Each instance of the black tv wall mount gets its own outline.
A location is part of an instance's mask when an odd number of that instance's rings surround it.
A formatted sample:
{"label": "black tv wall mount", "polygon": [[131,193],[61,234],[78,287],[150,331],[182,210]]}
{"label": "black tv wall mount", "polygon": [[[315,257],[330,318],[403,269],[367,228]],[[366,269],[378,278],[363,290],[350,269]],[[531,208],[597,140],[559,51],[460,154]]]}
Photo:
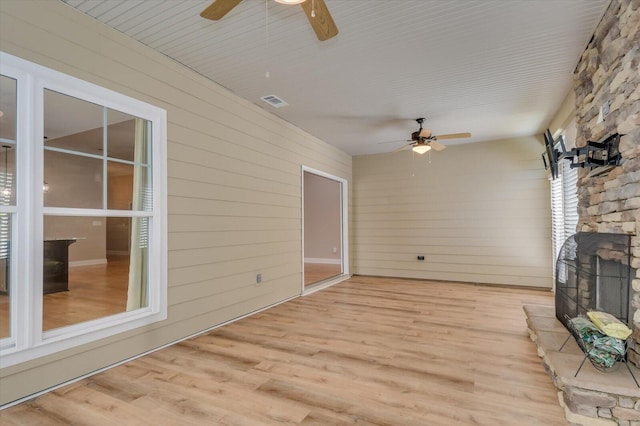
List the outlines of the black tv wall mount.
{"label": "black tv wall mount", "polygon": [[577,168],[609,166],[617,166],[620,164],[621,156],[619,152],[619,144],[621,135],[616,133],[599,142],[588,141],[584,147],[575,148],[571,149],[568,153],[564,153],[564,158],[570,157],[571,161],[570,168]]}
{"label": "black tv wall mount", "polygon": [[571,161],[570,168],[579,168],[614,167],[620,164],[621,156],[619,152],[619,144],[621,135],[617,133],[611,135],[599,142],[587,141],[584,147],[577,147],[567,151],[561,136],[557,141],[553,141],[550,131],[548,130],[544,133],[545,145],[545,153],[542,154],[545,169],[550,169],[554,180],[558,173],[558,162],[563,159]]}

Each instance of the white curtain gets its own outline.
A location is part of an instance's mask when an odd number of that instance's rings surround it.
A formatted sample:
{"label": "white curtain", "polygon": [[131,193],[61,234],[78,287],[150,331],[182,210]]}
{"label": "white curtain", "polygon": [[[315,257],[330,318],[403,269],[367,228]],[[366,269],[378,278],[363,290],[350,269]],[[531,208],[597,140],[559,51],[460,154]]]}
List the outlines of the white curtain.
{"label": "white curtain", "polygon": [[[144,217],[132,217],[130,260],[127,305],[126,310],[130,311],[147,306],[148,249],[148,219]],[[147,120],[135,118],[135,142],[132,211],[145,211],[150,197],[148,173],[148,167],[144,166],[147,162],[147,151],[149,131]]]}

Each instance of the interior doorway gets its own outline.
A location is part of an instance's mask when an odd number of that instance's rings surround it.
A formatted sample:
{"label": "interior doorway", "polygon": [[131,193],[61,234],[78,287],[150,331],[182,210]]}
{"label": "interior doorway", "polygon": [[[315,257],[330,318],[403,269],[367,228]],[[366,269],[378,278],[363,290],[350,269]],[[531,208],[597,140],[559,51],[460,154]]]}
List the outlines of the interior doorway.
{"label": "interior doorway", "polygon": [[345,180],[329,174],[303,166],[303,292],[311,287],[328,283],[347,275],[348,268],[347,243],[347,184]]}

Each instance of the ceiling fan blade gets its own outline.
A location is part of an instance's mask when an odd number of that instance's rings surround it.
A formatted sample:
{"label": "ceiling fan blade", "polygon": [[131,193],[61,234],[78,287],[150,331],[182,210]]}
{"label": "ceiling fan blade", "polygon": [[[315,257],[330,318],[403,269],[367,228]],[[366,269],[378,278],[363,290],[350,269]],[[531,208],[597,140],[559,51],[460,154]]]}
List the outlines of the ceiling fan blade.
{"label": "ceiling fan blade", "polygon": [[413,145],[413,142],[407,144],[405,144],[397,148],[390,153],[396,153],[400,151],[404,150],[409,146]]}
{"label": "ceiling fan blade", "polygon": [[445,149],[446,147],[446,146],[434,140],[433,140],[429,142],[429,145],[436,151],[441,151]]}
{"label": "ceiling fan blade", "polygon": [[206,19],[214,20],[218,20],[225,16],[225,15],[241,2],[243,0],[216,0],[201,12],[200,16]]}
{"label": "ceiling fan blade", "polygon": [[455,133],[457,134],[452,134],[440,135],[434,136],[437,140],[450,139],[467,138],[471,137],[471,133]]}
{"label": "ceiling fan blade", "polygon": [[411,142],[407,140],[396,140],[394,141],[388,141],[378,142],[378,144],[389,144],[394,143],[396,144],[402,142]]}
{"label": "ceiling fan blade", "polygon": [[338,29],[324,1],[325,0],[305,0],[301,5],[317,37],[320,41],[324,41],[330,39],[338,34]]}

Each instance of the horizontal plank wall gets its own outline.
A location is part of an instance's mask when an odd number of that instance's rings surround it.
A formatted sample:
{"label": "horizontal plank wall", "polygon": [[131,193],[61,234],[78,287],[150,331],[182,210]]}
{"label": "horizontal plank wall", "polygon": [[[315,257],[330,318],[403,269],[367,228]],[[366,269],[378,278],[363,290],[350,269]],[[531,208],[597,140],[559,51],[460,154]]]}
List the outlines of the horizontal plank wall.
{"label": "horizontal plank wall", "polygon": [[[168,113],[169,311],[167,320],[152,326],[1,370],[0,405],[14,400],[299,294],[302,281],[301,168],[303,164],[351,181],[351,156],[321,141],[171,60],[55,0],[34,1],[4,0],[0,2],[0,49],[11,54],[105,87],[166,109]],[[262,273],[263,285],[254,285],[257,272]]]}
{"label": "horizontal plank wall", "polygon": [[[357,274],[543,287],[551,287],[551,260],[549,184],[540,156],[543,149],[539,141],[533,137],[453,146],[443,151],[432,153],[430,163],[428,154],[420,156],[409,151],[390,154],[353,157],[354,195],[354,215],[352,272]],[[426,257],[422,262],[417,259],[418,255]]]}

